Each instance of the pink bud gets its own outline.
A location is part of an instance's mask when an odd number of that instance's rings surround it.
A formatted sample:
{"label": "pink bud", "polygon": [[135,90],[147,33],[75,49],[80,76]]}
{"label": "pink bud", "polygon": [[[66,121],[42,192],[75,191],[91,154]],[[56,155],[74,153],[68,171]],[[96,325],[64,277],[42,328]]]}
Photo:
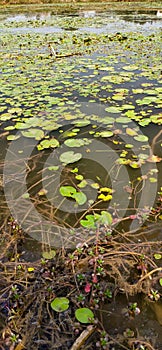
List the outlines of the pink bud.
{"label": "pink bud", "polygon": [[85,285],[84,291],[87,293],[89,293],[91,289],[91,284],[87,282],[86,287]]}
{"label": "pink bud", "polygon": [[97,276],[94,274],[92,278],[92,282],[95,283],[99,282],[98,281]]}

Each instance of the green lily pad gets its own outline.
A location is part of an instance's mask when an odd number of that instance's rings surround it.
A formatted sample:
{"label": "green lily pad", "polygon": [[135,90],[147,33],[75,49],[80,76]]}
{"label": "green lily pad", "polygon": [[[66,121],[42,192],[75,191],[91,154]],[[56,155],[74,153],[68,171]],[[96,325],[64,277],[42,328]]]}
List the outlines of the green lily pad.
{"label": "green lily pad", "polygon": [[61,312],[66,311],[69,307],[69,299],[65,297],[56,297],[51,303],[51,305],[50,303],[52,309],[57,312]]}
{"label": "green lily pad", "polygon": [[110,106],[110,107],[105,108],[105,111],[111,113],[121,113],[121,108],[119,107],[114,106]]}
{"label": "green lily pad", "polygon": [[86,142],[82,139],[74,139],[70,138],[72,139],[67,139],[64,143],[66,146],[71,147],[80,147],[84,145],[85,143]]}
{"label": "green lily pad", "polygon": [[78,192],[74,194],[73,197],[79,205],[82,205],[86,203],[87,199],[86,195],[82,192]]}
{"label": "green lily pad", "polygon": [[87,185],[87,181],[83,179],[77,186],[77,187],[81,188],[85,188]]}
{"label": "green lily pad", "polygon": [[57,140],[53,138],[49,140],[48,139],[46,140],[41,141],[39,145],[37,146],[38,150],[41,150],[51,148],[55,148],[59,146],[59,144],[58,140]]}
{"label": "green lily pad", "polygon": [[155,252],[154,257],[156,260],[160,260],[162,258],[162,254],[156,253]]}
{"label": "green lily pad", "polygon": [[75,311],[75,316],[78,321],[82,323],[92,323],[94,319],[94,313],[88,308],[80,308]]}
{"label": "green lily pad", "polygon": [[144,135],[138,135],[134,137],[135,140],[141,142],[148,142],[148,137]]}
{"label": "green lily pad", "polygon": [[82,158],[82,154],[80,153],[74,153],[74,151],[68,151],[70,152],[65,152],[61,154],[60,159],[61,162],[65,164],[68,164],[76,162]]}
{"label": "green lily pad", "polygon": [[59,190],[61,195],[67,197],[72,197],[72,199],[75,193],[76,195],[76,191],[77,192],[75,188],[71,186],[61,186]]}
{"label": "green lily pad", "polygon": [[76,125],[78,127],[84,127],[90,124],[91,122],[88,120],[79,120],[71,122]]}
{"label": "green lily pad", "polygon": [[46,251],[42,253],[42,257],[45,259],[49,259],[47,260],[53,259],[56,255],[56,251],[54,250],[50,250],[49,252],[47,251],[46,253]]}
{"label": "green lily pad", "polygon": [[131,121],[129,118],[125,117],[118,117],[120,118],[116,118],[116,122],[124,124],[130,123]]}
{"label": "green lily pad", "polygon": [[96,229],[96,225],[95,223],[94,216],[92,215],[86,215],[86,219],[84,219],[80,220],[80,224],[84,227],[90,229],[90,228],[92,229]]}
{"label": "green lily pad", "polygon": [[102,131],[104,132],[100,132],[100,136],[104,138],[107,138],[113,136],[113,132],[111,131]]}
{"label": "green lily pad", "polygon": [[33,138],[37,140],[41,140],[44,136],[44,132],[42,130],[38,129],[30,129],[28,130],[22,131],[22,135],[26,137]]}

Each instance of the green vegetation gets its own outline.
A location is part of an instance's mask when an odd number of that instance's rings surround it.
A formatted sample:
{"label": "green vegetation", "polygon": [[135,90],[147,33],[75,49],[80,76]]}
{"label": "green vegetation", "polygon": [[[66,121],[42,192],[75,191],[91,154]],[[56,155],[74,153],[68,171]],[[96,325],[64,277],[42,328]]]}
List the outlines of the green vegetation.
{"label": "green vegetation", "polygon": [[[32,13],[30,18],[5,20],[8,6],[4,6],[1,16],[0,29],[0,84],[1,88],[0,103],[0,120],[3,157],[1,161],[4,177],[0,190],[2,209],[1,215],[0,272],[1,297],[0,306],[1,347],[7,350],[41,350],[52,349],[54,345],[57,350],[102,349],[152,350],[161,348],[162,340],[161,335],[162,257],[161,225],[162,215],[161,154],[162,97],[161,33],[158,27],[129,26],[126,21],[124,29],[119,18],[118,25],[121,30],[110,33],[107,29],[114,23],[111,17],[97,14],[93,17],[46,14],[41,18]],[[153,333],[148,333],[147,320],[151,309],[153,313],[149,319]],[[83,9],[87,4],[73,3],[74,10]],[[56,57],[50,54],[49,43],[55,47]],[[115,1],[112,9],[120,5]]]}

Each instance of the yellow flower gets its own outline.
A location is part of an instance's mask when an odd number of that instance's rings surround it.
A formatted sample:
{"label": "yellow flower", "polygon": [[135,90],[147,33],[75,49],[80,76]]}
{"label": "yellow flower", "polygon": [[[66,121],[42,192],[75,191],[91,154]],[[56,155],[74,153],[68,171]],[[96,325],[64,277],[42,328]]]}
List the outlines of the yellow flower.
{"label": "yellow flower", "polygon": [[104,195],[102,192],[98,197],[98,199],[102,199],[104,201],[108,201],[112,199],[112,195],[110,194]]}
{"label": "yellow flower", "polygon": [[111,193],[114,191],[112,189],[107,187],[102,187],[104,188],[100,188],[100,192],[104,192]]}

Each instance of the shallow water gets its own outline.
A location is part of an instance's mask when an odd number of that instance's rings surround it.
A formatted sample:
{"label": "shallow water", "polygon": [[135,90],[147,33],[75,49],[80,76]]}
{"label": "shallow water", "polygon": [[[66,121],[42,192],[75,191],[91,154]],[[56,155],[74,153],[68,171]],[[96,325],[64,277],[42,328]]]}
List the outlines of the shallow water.
{"label": "shallow water", "polygon": [[[100,14],[95,11],[81,11],[83,12],[73,14],[72,18],[71,16],[67,17],[69,20],[72,19],[82,18],[87,19],[87,23],[91,21],[91,26],[86,25],[77,27],[70,28],[70,22],[69,25],[69,29],[67,25],[66,30],[71,30],[76,31],[98,33],[114,33],[122,31],[123,32],[131,32],[136,31],[148,35],[154,31],[158,30],[162,28],[162,18],[157,16],[157,11],[142,12],[136,13],[138,12],[125,11],[115,12],[113,11],[101,13]],[[47,12],[32,14],[34,13],[27,13],[15,15],[5,15],[5,23],[7,27],[5,29],[9,33],[43,33],[45,34],[59,32],[64,30],[59,24],[55,27],[55,22],[58,23],[58,17],[52,13],[47,11]],[[92,20],[99,22],[96,28]],[[46,22],[52,22],[52,25],[47,26]],[[23,24],[27,23],[27,27]],[[21,22],[21,28],[19,27]]]}
{"label": "shallow water", "polygon": [[[14,135],[19,131],[21,135],[17,142],[3,137],[0,144],[2,166],[8,147],[9,151],[5,170],[6,180],[5,193],[8,207],[4,197],[3,188],[1,193],[2,221],[9,209],[24,224],[24,218],[27,218],[25,225],[29,236],[23,246],[22,260],[33,261],[41,257],[41,245],[38,241],[48,243],[50,229],[55,238],[50,240],[53,246],[56,242],[56,231],[58,230],[57,246],[60,244],[60,220],[65,222],[66,229],[76,225],[79,215],[88,209],[87,204],[78,208],[71,200],[67,199],[62,203],[62,197],[56,190],[59,181],[71,181],[68,171],[71,165],[61,166],[61,171],[56,170],[52,176],[48,167],[58,165],[62,150],[67,151],[69,147],[64,143],[68,138],[67,131],[72,129],[76,138],[86,138],[93,142],[84,146],[84,159],[73,165],[79,167],[81,175],[89,181],[86,193],[88,200],[96,199],[98,192],[90,187],[93,182],[109,188],[114,182],[114,200],[110,207],[113,213],[115,202],[120,205],[120,215],[130,215],[132,202],[129,198],[130,187],[123,193],[123,187],[134,181],[148,170],[148,184],[137,202],[149,212],[148,203],[153,206],[157,199],[161,186],[162,167],[160,162],[144,164],[144,170],[131,168],[127,171],[120,172],[119,167],[113,168],[115,162],[126,145],[132,142],[131,136],[125,132],[127,128],[149,137],[147,143],[140,143],[133,141],[135,158],[140,153],[145,155],[149,152],[152,141],[161,129],[161,112],[160,89],[162,85],[161,72],[161,48],[159,40],[162,26],[162,19],[157,16],[157,11],[135,12],[109,12],[102,14],[91,11],[76,13],[66,16],[57,16],[49,11],[40,13],[4,14],[0,24],[1,56],[2,63],[1,70],[1,133],[8,132]],[[126,298],[121,296],[116,301],[104,306],[102,313],[105,326],[115,335],[130,326],[144,337],[157,335],[159,348],[162,344],[161,333],[161,324],[157,315],[157,311],[145,304],[139,297],[138,301],[141,308],[140,318],[129,320],[123,316],[122,311],[127,304]],[[142,232],[141,240],[162,241],[162,228],[160,222],[154,223],[149,222]],[[36,144],[49,135],[59,140],[61,147],[55,150],[51,148],[38,152]],[[65,57],[55,61],[49,55],[48,44],[55,42],[59,53],[71,53],[77,49],[80,56]],[[133,104],[137,118],[132,123],[117,121],[120,116],[128,115]],[[41,138],[26,137],[25,132],[33,128],[35,133],[41,130]],[[162,157],[160,137],[154,150],[155,156]],[[113,131],[113,137],[102,138],[96,132]],[[78,127],[76,119],[87,119],[89,123],[86,127]],[[109,41],[97,41],[100,34],[111,35]],[[48,191],[46,196],[38,196],[42,186]],[[116,107],[115,113],[110,109],[106,114],[105,107]],[[127,33],[127,39],[120,38],[120,33]],[[106,211],[110,204],[104,201],[103,205]],[[21,197],[29,191],[30,198]],[[74,146],[74,151],[79,153],[81,149]],[[155,171],[150,175],[152,168],[159,171],[157,176]],[[140,229],[139,222],[135,221],[135,225]],[[106,159],[105,149],[110,153]],[[112,179],[107,173],[111,169]],[[85,47],[79,41],[81,36]],[[120,146],[122,136],[125,142]],[[124,229],[130,229],[130,222]],[[147,126],[147,118],[152,121]],[[138,127],[140,119],[143,124]],[[135,45],[139,39],[140,45]],[[144,97],[147,101],[141,102]],[[18,124],[17,130],[13,127]],[[14,113],[13,108],[18,108]],[[156,119],[150,119],[155,115]],[[108,121],[105,125],[105,117]],[[27,217],[29,211],[32,214]],[[79,44],[75,47],[77,40]],[[57,211],[58,202],[60,206]],[[128,36],[133,35],[133,39]]]}

